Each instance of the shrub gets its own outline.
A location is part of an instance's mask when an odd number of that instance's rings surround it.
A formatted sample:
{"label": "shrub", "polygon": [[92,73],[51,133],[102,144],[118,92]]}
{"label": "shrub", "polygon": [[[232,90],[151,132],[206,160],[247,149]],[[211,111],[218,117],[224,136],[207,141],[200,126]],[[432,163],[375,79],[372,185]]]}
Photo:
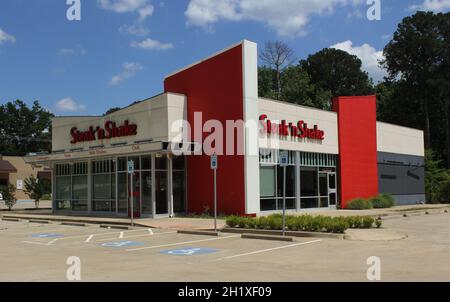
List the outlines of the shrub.
{"label": "shrub", "polygon": [[450,203],[450,177],[446,182],[441,185],[439,191],[439,198],[441,202],[446,203]]}
{"label": "shrub", "polygon": [[[286,226],[289,230],[296,231],[318,232],[337,233],[343,233],[349,228],[370,228],[374,226],[380,227],[382,223],[369,216],[341,217],[315,216],[308,215],[296,216],[291,216],[286,216]],[[277,230],[282,230],[282,216],[278,214],[275,214],[270,216],[254,218],[248,217],[230,216],[226,218],[226,222],[229,227],[249,228]]]}
{"label": "shrub", "polygon": [[371,228],[373,225],[375,221],[375,219],[369,216],[367,216],[362,218],[362,228],[367,229]]}
{"label": "shrub", "polygon": [[238,226],[238,225],[240,218],[241,217],[236,216],[232,215],[234,216],[230,216],[226,218],[226,223],[229,227],[233,228],[237,226]]}
{"label": "shrub", "polygon": [[395,200],[393,196],[389,194],[380,194],[379,196],[383,199],[385,204],[385,208],[390,208],[394,206],[395,204]]}
{"label": "shrub", "polygon": [[372,204],[370,201],[363,199],[355,199],[347,203],[346,208],[350,210],[363,210],[372,209]]}
{"label": "shrub", "polygon": [[8,186],[1,191],[5,205],[10,211],[11,211],[15,204],[16,204],[17,200],[15,196],[16,189],[14,185],[10,184]]}
{"label": "shrub", "polygon": [[50,194],[45,194],[42,196],[42,200],[43,200],[47,201],[52,200],[52,195]]}

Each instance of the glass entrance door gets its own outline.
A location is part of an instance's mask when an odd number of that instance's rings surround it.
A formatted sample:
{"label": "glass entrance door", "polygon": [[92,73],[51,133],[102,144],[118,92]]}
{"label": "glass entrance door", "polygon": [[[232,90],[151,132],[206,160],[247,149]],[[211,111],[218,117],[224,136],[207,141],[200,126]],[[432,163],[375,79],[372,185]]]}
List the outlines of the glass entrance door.
{"label": "glass entrance door", "polygon": [[156,210],[156,215],[165,215],[169,214],[168,197],[168,175],[167,171],[156,171],[155,174],[155,189],[156,201],[155,199],[156,206],[155,204]]}
{"label": "glass entrance door", "polygon": [[329,200],[329,205],[335,207],[337,204],[337,184],[336,173],[328,173],[328,184],[329,190],[328,188]]}

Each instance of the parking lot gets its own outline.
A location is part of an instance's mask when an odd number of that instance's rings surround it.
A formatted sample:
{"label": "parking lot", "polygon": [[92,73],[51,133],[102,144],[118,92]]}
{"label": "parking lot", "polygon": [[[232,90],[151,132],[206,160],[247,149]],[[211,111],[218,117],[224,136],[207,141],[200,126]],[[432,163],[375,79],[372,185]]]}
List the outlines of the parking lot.
{"label": "parking lot", "polygon": [[386,220],[384,226],[389,229],[407,234],[408,239],[391,241],[355,241],[334,239],[298,238],[293,242],[289,242],[243,239],[237,234],[222,234],[218,237],[178,234],[175,230],[140,228],[131,230],[105,229],[95,225],[81,226],[66,226],[55,223],[46,224],[40,223],[0,221],[0,281],[67,281],[66,272],[70,266],[65,262],[73,255],[81,260],[81,281],[309,281],[367,281],[366,274],[368,268],[367,259],[372,256],[381,258],[381,271],[382,281],[450,281],[450,215],[444,214]]}

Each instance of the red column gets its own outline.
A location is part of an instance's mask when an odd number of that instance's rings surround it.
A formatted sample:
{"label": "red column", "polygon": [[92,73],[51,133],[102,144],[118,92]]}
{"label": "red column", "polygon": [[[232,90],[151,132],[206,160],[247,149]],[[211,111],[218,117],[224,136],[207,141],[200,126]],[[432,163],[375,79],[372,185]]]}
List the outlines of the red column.
{"label": "red column", "polygon": [[359,96],[355,97],[338,97],[333,100],[333,110],[338,113],[339,143],[339,167],[340,197],[342,208],[346,208],[346,203],[355,198],[367,198],[372,197],[378,194],[377,142],[376,117],[376,96]]}
{"label": "red column", "polygon": [[[242,44],[237,46],[172,75],[165,79],[165,92],[179,93],[187,96],[187,118],[194,133],[194,113],[200,111],[203,115],[203,123],[211,119],[220,120],[225,128],[226,120],[243,120],[244,116],[243,75],[243,55]],[[218,183],[218,213],[245,215],[245,209],[244,156],[233,155],[231,156],[219,156]],[[210,157],[205,155],[197,156],[187,156],[187,185],[188,213],[202,213],[207,207],[211,212],[213,209],[213,173],[210,168]],[[192,141],[194,136],[192,132]],[[224,147],[226,151],[226,142]]]}

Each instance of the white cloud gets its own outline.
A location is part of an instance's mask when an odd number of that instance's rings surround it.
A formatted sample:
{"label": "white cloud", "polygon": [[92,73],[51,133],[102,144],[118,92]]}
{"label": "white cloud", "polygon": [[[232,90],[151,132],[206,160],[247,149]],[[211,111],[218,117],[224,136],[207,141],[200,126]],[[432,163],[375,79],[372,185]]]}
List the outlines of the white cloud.
{"label": "white cloud", "polygon": [[82,46],[78,45],[74,48],[61,48],[58,52],[59,55],[62,56],[79,56],[86,55],[87,53],[87,52]]}
{"label": "white cloud", "polygon": [[376,83],[382,81],[385,75],[387,75],[386,71],[379,66],[379,62],[384,59],[383,52],[381,51],[377,51],[375,48],[368,44],[364,44],[360,46],[353,46],[353,42],[349,40],[342,42],[329,47],[345,51],[350,54],[357,56],[362,62],[362,68],[369,73],[369,75]]}
{"label": "white cloud", "polygon": [[7,33],[3,30],[0,27],[0,45],[1,45],[8,42],[10,43],[14,43],[16,42],[16,38],[13,36]]}
{"label": "white cloud", "polygon": [[61,112],[73,112],[82,111],[86,110],[86,106],[81,104],[79,104],[71,98],[69,97],[65,98],[64,98],[58,101],[56,105],[57,110]]}
{"label": "white cloud", "polygon": [[119,31],[124,34],[127,34],[135,36],[147,36],[150,32],[149,28],[141,23],[135,23],[131,25],[124,25],[119,28]]}
{"label": "white cloud", "polygon": [[115,86],[133,77],[135,74],[143,69],[143,66],[137,63],[128,62],[123,64],[123,68],[121,72],[118,74],[113,76],[111,80],[110,81],[110,85]]}
{"label": "white cloud", "polygon": [[263,22],[276,31],[279,36],[301,36],[307,34],[307,27],[311,17],[315,15],[321,15],[332,14],[337,7],[351,6],[354,8],[366,2],[365,0],[259,0],[191,0],[185,13],[188,25],[202,27],[210,31],[213,24],[220,21],[254,21]]}
{"label": "white cloud", "polygon": [[140,42],[134,41],[131,42],[131,47],[136,48],[138,48],[148,50],[165,50],[173,48],[173,44],[169,43],[165,43],[155,40],[148,38]]}
{"label": "white cloud", "polygon": [[409,6],[409,10],[414,11],[431,11],[437,13],[446,11],[450,9],[450,0],[423,0],[423,3]]}
{"label": "white cloud", "polygon": [[153,14],[154,8],[150,3],[149,5],[149,0],[97,0],[101,8],[113,11],[117,13],[128,13],[137,12],[139,15],[139,19],[142,21]]}

